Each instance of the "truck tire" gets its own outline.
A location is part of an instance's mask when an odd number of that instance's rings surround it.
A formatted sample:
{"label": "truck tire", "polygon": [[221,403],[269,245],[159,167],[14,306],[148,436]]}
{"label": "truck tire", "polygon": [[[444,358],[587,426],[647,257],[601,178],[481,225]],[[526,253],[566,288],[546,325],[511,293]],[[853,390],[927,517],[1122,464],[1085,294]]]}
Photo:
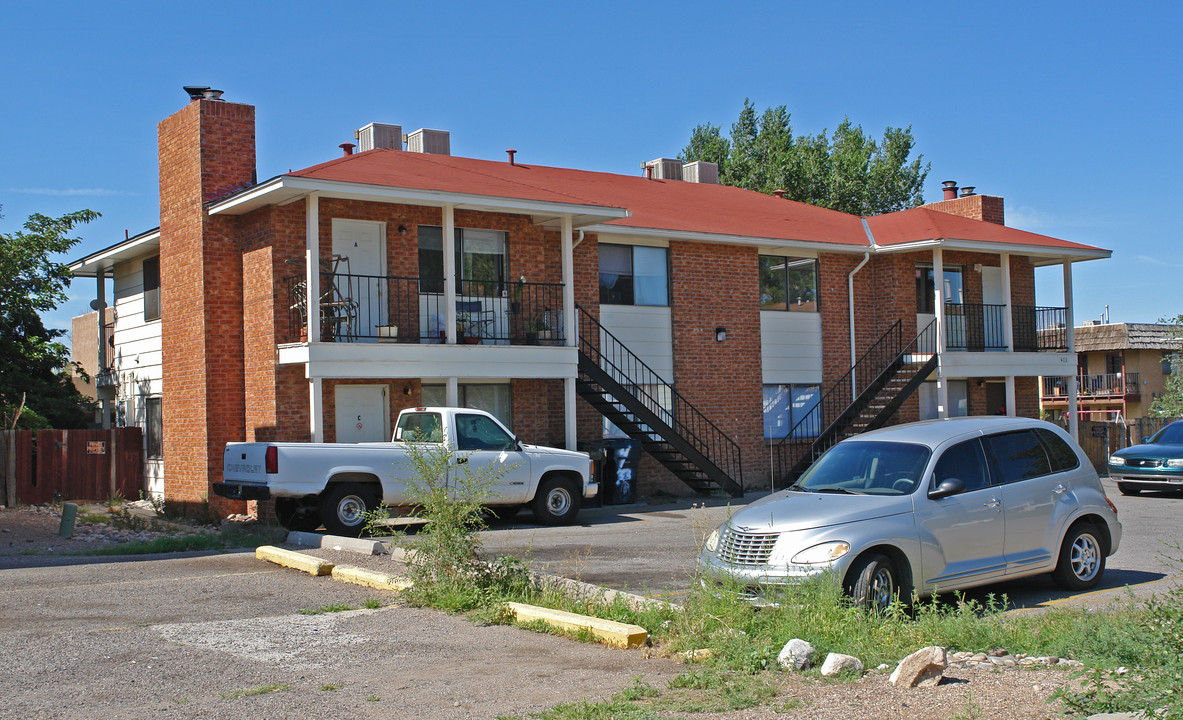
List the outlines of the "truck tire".
{"label": "truck tire", "polygon": [[303,505],[296,498],[276,498],[275,505],[275,511],[278,522],[285,529],[292,531],[313,532],[321,526],[321,518],[316,508]]}
{"label": "truck tire", "polygon": [[322,496],[320,507],[320,516],[327,531],[331,534],[352,537],[360,537],[365,527],[367,514],[377,508],[378,503],[376,493],[372,487],[356,483],[337,483],[330,486]]}
{"label": "truck tire", "polygon": [[531,504],[531,509],[538,523],[545,525],[562,525],[572,523],[580,508],[580,496],[573,481],[564,477],[555,476],[543,479]]}

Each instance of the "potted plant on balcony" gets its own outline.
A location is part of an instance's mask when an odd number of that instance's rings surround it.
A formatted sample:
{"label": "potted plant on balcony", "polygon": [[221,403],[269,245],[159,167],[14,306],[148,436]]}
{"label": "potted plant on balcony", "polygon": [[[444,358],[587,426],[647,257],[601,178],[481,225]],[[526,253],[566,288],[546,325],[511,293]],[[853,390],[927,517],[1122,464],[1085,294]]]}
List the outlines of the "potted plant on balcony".
{"label": "potted plant on balcony", "polygon": [[398,336],[398,326],[394,324],[388,324],[386,325],[380,325],[376,327],[378,337],[384,339],[396,339]]}
{"label": "potted plant on balcony", "polygon": [[480,330],[475,324],[467,313],[458,313],[456,320],[456,334],[458,343],[473,344],[478,344],[482,341],[479,333],[473,331]]}
{"label": "potted plant on balcony", "polygon": [[525,281],[524,274],[522,274],[512,289],[512,295],[509,308],[509,313],[514,315],[521,313],[521,303]]}
{"label": "potted plant on balcony", "polygon": [[537,315],[527,323],[525,332],[526,344],[531,345],[537,345],[540,337],[545,333],[549,338],[550,329],[543,315]]}

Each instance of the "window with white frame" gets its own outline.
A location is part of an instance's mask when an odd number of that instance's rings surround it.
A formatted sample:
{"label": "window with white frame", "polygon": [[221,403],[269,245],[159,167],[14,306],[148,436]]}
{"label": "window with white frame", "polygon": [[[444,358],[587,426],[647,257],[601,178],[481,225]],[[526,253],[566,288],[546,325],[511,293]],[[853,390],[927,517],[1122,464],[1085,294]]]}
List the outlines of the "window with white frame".
{"label": "window with white frame", "polygon": [[817,283],[817,259],[807,258],[759,255],[760,284],[760,310],[779,310],[801,312],[818,312]]}
{"label": "window with white frame", "polygon": [[[511,385],[507,383],[463,383],[458,385],[458,403],[460,407],[482,410],[492,415],[508,428],[512,429]],[[422,389],[422,405],[427,406],[443,406],[447,405],[446,394],[446,386],[437,384],[423,384]]]}
{"label": "window with white frame", "polygon": [[[508,269],[507,234],[502,231],[462,228],[455,228],[455,263],[458,284],[457,292],[461,294],[493,295],[502,290],[507,278]],[[442,227],[434,226],[418,226],[419,273],[422,292],[442,293],[444,273]],[[483,290],[467,287],[474,284],[484,286]]]}
{"label": "window with white frame", "polygon": [[143,399],[145,406],[145,445],[147,458],[158,459],[163,457],[163,432],[162,397],[147,397]]}
{"label": "window with white frame", "polygon": [[599,287],[601,304],[618,305],[669,306],[669,282],[668,249],[660,247],[617,245],[601,243],[599,247]]}
{"label": "window with white frame", "polygon": [[142,265],[143,297],[144,317],[145,321],[157,320],[161,319],[160,286],[160,269],[159,256],[144,259]]}
{"label": "window with white frame", "polygon": [[787,437],[793,431],[793,437],[813,437],[819,429],[806,427],[794,430],[804,417],[818,404],[820,397],[820,389],[818,385],[801,384],[769,384],[763,386],[763,403],[764,435],[765,439],[779,439]]}
{"label": "window with white frame", "polygon": [[[935,270],[931,263],[918,263],[915,270],[916,286],[917,313],[935,314]],[[955,265],[945,265],[943,272],[943,286],[944,303],[964,304],[963,267]]]}

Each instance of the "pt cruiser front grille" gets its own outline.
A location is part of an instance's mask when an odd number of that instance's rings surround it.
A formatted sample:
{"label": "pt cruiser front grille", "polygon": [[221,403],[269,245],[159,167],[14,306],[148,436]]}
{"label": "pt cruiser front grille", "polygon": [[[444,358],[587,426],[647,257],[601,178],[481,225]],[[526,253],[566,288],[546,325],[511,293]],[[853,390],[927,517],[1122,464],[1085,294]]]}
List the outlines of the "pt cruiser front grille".
{"label": "pt cruiser front grille", "polygon": [[766,564],[780,533],[749,533],[732,528],[728,528],[720,539],[718,554],[719,559],[729,564],[754,566]]}

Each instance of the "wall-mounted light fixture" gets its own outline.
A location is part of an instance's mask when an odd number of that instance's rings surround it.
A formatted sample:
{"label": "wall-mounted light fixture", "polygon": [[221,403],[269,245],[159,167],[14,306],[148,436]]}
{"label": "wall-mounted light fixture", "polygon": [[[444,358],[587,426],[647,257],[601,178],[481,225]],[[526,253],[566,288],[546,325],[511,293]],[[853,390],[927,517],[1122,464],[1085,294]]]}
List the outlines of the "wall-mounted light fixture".
{"label": "wall-mounted light fixture", "polygon": [[404,224],[400,224],[397,229],[401,236],[405,237],[407,233],[408,229]]}
{"label": "wall-mounted light fixture", "polygon": [[411,395],[412,391],[411,385],[409,383],[404,386],[403,390],[403,394],[408,396]]}
{"label": "wall-mounted light fixture", "polygon": [[726,339],[726,328],[721,326],[715,328],[715,338],[717,342],[724,342]]}

